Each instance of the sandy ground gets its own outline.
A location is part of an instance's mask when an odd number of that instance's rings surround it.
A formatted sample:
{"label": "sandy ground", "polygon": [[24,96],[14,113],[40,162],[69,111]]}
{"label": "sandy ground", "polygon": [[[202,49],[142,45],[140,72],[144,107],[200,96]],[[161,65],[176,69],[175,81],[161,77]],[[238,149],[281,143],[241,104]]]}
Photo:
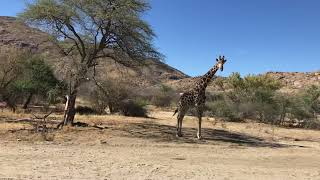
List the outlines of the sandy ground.
{"label": "sandy ground", "polygon": [[196,132],[196,118],[186,117],[183,126],[184,138],[175,138],[175,120],[170,112],[158,112],[151,114],[152,119],[123,117],[119,116],[98,116],[94,117],[82,116],[77,118],[90,124],[97,124],[105,129],[99,129],[91,127],[78,127],[74,128],[68,127],[63,130],[46,134],[46,138],[40,134],[31,132],[29,124],[17,123],[10,123],[0,120],[0,180],[5,179],[320,179],[320,131],[278,128],[256,123],[217,123],[211,119],[204,119],[203,134],[204,139],[200,141],[195,138]]}

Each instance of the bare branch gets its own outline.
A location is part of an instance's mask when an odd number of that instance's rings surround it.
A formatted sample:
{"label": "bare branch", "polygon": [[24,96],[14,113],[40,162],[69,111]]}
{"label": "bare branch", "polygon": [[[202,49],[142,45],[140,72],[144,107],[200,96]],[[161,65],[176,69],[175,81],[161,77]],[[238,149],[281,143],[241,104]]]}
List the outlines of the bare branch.
{"label": "bare branch", "polygon": [[71,24],[66,23],[65,25],[67,26],[67,27],[73,34],[77,39],[79,42],[81,46],[81,51],[79,52],[82,52],[82,57],[85,57],[86,55],[86,50],[85,45],[82,39],[78,34],[75,29]]}

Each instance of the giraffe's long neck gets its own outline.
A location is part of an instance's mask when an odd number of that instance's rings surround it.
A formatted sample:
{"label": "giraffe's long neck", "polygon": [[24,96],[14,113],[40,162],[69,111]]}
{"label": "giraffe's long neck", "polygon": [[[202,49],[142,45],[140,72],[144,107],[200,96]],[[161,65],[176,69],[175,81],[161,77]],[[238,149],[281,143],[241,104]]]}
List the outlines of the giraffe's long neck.
{"label": "giraffe's long neck", "polygon": [[218,70],[219,69],[218,65],[215,65],[214,67],[210,69],[207,73],[203,75],[199,81],[199,83],[196,87],[196,90],[199,91],[203,90],[203,92],[206,88],[208,84],[211,80]]}

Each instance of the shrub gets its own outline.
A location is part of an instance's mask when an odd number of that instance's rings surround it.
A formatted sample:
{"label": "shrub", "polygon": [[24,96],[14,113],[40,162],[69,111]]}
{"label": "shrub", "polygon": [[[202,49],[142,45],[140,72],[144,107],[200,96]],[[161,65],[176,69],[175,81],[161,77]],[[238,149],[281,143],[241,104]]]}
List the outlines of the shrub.
{"label": "shrub", "polygon": [[287,118],[291,121],[291,125],[295,124],[296,127],[313,128],[318,128],[320,127],[320,123],[318,118],[320,103],[319,97],[320,95],[320,87],[316,86],[311,86],[311,87],[293,96],[291,96],[286,109]]}
{"label": "shrub", "polygon": [[131,90],[124,84],[120,82],[115,82],[111,80],[106,80],[101,83],[97,82],[96,83],[96,88],[91,92],[90,97],[92,103],[94,108],[97,112],[101,114],[105,113],[106,108],[109,108],[110,114],[121,111],[120,110],[120,105],[121,101],[123,101],[127,99],[129,99],[130,95],[132,95]]}
{"label": "shrub", "polygon": [[303,128],[314,129],[320,129],[320,120],[316,118],[311,118],[313,119],[308,119],[307,121],[303,122],[302,126]]}
{"label": "shrub", "polygon": [[105,113],[105,109],[109,107],[110,113],[114,113],[119,112],[125,116],[142,117],[147,117],[147,110],[144,108],[147,104],[146,100],[138,96],[135,92],[135,88],[130,87],[126,85],[126,83],[111,81],[113,80],[108,80],[101,83],[96,82],[96,87],[91,93],[91,100],[94,109],[97,113],[101,114]]}
{"label": "shrub", "polygon": [[144,104],[141,104],[135,101],[128,99],[130,100],[125,100],[121,102],[120,109],[121,113],[126,116],[139,117],[147,117],[147,111],[144,107]]}
{"label": "shrub", "polygon": [[0,56],[1,61],[0,66],[0,90],[1,98],[6,100],[11,106],[15,106],[15,103],[24,102],[23,108],[26,109],[28,105],[31,101],[34,96],[36,96],[41,100],[47,100],[49,93],[47,92],[51,92],[61,84],[54,75],[53,71],[49,65],[39,56],[35,55],[28,51],[21,51],[13,49],[9,51],[0,51],[1,55]]}
{"label": "shrub", "polygon": [[13,85],[17,93],[21,94],[22,99],[24,99],[24,104],[23,108],[26,109],[31,100],[33,96],[37,96],[46,99],[48,98],[48,92],[56,88],[60,84],[56,77],[54,76],[52,68],[44,61],[41,57],[33,55],[25,56],[26,60],[22,63],[23,69],[21,76],[13,83]]}
{"label": "shrub", "polygon": [[24,62],[24,54],[23,52],[18,50],[19,49],[10,49],[0,48],[0,99],[1,101],[5,101],[12,110],[15,111],[16,107],[16,102],[18,98],[18,95],[13,87],[14,82],[20,77],[23,71],[22,63]]}
{"label": "shrub", "polygon": [[98,112],[93,109],[93,108],[85,106],[77,106],[75,110],[77,111],[75,112],[80,114],[81,115],[98,114]]}
{"label": "shrub", "polygon": [[221,80],[217,82],[219,87],[225,92],[215,97],[221,97],[217,98],[210,97],[211,101],[207,105],[212,115],[225,118],[229,120],[242,120],[248,118],[262,122],[278,125],[282,125],[294,127],[313,128],[320,128],[320,122],[317,115],[320,113],[320,86],[313,86],[297,94],[288,94],[278,91],[282,85],[277,81],[267,75],[261,75],[257,76],[249,75],[243,78],[241,77],[239,73],[234,73],[223,81]]}
{"label": "shrub", "polygon": [[230,104],[223,100],[216,100],[218,101],[211,102],[206,105],[208,110],[211,113],[208,115],[218,117],[231,121],[237,121],[241,118],[237,117],[237,113],[234,110],[236,109],[231,108]]}
{"label": "shrub", "polygon": [[152,104],[159,107],[169,107],[176,98],[176,94],[174,90],[170,87],[165,85],[161,85],[159,89],[160,90],[156,90],[153,95],[151,101]]}
{"label": "shrub", "polygon": [[234,73],[224,80],[222,79],[217,79],[216,85],[222,89],[224,93],[217,94],[214,96],[209,96],[208,100],[211,100],[211,103],[208,103],[208,108],[214,116],[223,117],[228,120],[235,121],[240,121],[248,118],[252,119],[256,119],[262,122],[270,123],[274,123],[274,119],[279,115],[278,105],[276,101],[276,94],[277,90],[281,87],[281,84],[272,78],[266,75],[258,75],[260,76],[249,75],[243,78],[241,77],[239,73]]}

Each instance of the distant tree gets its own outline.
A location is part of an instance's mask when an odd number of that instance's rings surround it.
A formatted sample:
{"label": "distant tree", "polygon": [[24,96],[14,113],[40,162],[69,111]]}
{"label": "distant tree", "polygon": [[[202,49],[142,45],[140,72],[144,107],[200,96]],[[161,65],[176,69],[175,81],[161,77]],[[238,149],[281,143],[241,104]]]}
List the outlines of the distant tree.
{"label": "distant tree", "polygon": [[27,107],[31,100],[34,95],[39,95],[46,98],[49,98],[53,92],[58,91],[63,89],[63,83],[57,80],[53,73],[53,71],[49,65],[45,63],[45,62],[40,56],[34,55],[30,52],[26,50],[17,49],[11,48],[13,49],[0,50],[0,100],[6,102],[14,110],[18,99],[25,100],[23,108],[27,108]]}
{"label": "distant tree", "polygon": [[53,35],[63,54],[67,56],[77,56],[78,67],[73,67],[74,73],[73,81],[70,85],[70,93],[68,94],[67,109],[65,113],[64,124],[73,124],[75,113],[75,105],[76,99],[80,85],[88,78],[89,70],[95,67],[101,58],[108,58],[125,65],[129,66],[134,62],[138,62],[149,58],[157,59],[161,59],[161,54],[156,51],[152,44],[152,40],[155,35],[150,27],[141,17],[144,12],[149,9],[149,4],[142,0],[36,0],[32,3],[27,5],[26,10],[19,16],[26,22],[36,26],[48,32]]}
{"label": "distant tree", "polygon": [[40,56],[31,56],[26,58],[24,62],[22,62],[22,71],[21,75],[13,84],[15,91],[26,96],[23,108],[26,109],[31,101],[32,97],[35,95],[39,95],[43,97],[48,97],[48,92],[50,92],[54,89],[59,86],[60,82],[59,81],[54,75],[52,68],[47,64],[45,62]]}
{"label": "distant tree", "polygon": [[313,85],[307,89],[305,94],[304,96],[304,100],[310,107],[310,109],[314,115],[315,116],[320,113],[320,86]]}
{"label": "distant tree", "polygon": [[1,49],[0,52],[0,99],[1,101],[5,101],[8,105],[13,111],[15,110],[17,95],[13,90],[12,86],[17,79],[21,74],[23,69],[22,66],[23,58],[25,55],[25,53],[16,49],[12,48],[13,49]]}

